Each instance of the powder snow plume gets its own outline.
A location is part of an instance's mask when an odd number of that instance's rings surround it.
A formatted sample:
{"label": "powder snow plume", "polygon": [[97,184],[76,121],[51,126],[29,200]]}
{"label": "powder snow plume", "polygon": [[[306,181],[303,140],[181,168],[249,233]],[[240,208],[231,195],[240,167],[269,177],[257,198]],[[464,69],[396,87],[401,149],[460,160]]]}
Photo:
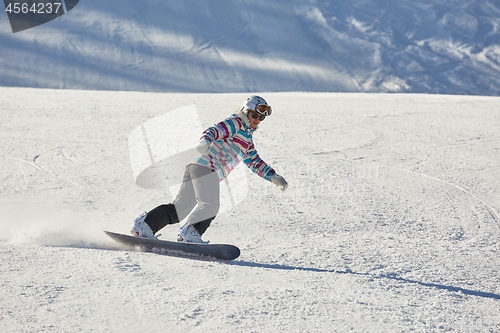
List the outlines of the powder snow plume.
{"label": "powder snow plume", "polygon": [[3,208],[2,218],[0,220],[0,227],[2,231],[0,239],[8,242],[15,243],[34,244],[48,246],[63,246],[88,248],[109,248],[106,244],[108,240],[102,231],[105,218],[103,214],[99,212],[77,212],[67,209],[59,209],[55,207],[49,207],[35,206],[27,208],[24,206],[11,205]]}

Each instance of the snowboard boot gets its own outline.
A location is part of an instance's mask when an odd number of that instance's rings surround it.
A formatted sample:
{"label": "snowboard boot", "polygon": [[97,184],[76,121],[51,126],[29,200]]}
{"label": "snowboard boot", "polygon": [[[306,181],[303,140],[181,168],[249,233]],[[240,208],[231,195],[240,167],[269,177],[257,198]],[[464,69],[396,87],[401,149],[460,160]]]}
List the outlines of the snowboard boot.
{"label": "snowboard boot", "polygon": [[179,230],[179,233],[177,239],[178,242],[197,243],[207,244],[210,242],[206,241],[203,241],[200,234],[196,228],[193,225],[189,224],[184,226]]}
{"label": "snowboard boot", "polygon": [[147,216],[147,212],[143,212],[136,218],[130,232],[133,236],[147,238],[156,238],[152,230],[148,224],[144,222]]}

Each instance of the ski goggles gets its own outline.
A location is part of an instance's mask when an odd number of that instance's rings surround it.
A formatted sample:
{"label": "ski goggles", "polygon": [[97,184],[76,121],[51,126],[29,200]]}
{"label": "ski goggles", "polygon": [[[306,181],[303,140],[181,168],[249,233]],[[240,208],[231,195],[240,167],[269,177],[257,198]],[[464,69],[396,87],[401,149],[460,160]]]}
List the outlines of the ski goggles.
{"label": "ski goggles", "polygon": [[260,118],[258,119],[261,121],[265,120],[266,116],[264,115],[260,115],[262,114],[257,113],[257,111],[255,111],[251,110],[251,117],[254,119]]}
{"label": "ski goggles", "polygon": [[270,116],[272,113],[272,107],[266,104],[258,104],[248,103],[247,106],[248,109],[256,112],[259,114],[266,116]]}

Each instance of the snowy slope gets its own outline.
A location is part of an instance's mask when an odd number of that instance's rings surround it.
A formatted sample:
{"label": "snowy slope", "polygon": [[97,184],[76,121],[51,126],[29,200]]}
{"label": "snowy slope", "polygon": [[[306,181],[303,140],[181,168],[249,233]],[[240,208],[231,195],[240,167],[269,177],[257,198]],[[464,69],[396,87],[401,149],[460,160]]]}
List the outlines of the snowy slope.
{"label": "snowy slope", "polygon": [[[0,331],[5,332],[166,332],[395,332],[418,331],[496,332],[500,330],[500,249],[499,98],[401,94],[265,93],[276,112],[262,123],[254,137],[261,156],[289,181],[290,187],[284,192],[248,172],[248,193],[241,204],[218,216],[204,237],[214,242],[234,243],[242,249],[241,257],[230,263],[198,261],[121,250],[102,233],[103,229],[125,232],[138,213],[170,199],[164,190],[143,189],[135,185],[128,153],[128,137],[136,127],[180,107],[196,104],[202,128],[224,117],[239,105],[245,94],[177,94],[0,88],[0,142],[0,256],[1,266]],[[173,239],[176,227],[162,229],[163,239]]]}
{"label": "snowy slope", "polygon": [[11,33],[6,13],[0,14],[0,85],[29,87],[183,92],[300,91],[353,92],[403,92],[488,95],[497,95],[500,90],[500,5],[496,0],[456,0],[452,1],[378,0],[344,2],[324,0],[259,1],[251,0],[227,1],[168,1],[86,0],[79,3],[71,12],[52,22],[15,34]]}

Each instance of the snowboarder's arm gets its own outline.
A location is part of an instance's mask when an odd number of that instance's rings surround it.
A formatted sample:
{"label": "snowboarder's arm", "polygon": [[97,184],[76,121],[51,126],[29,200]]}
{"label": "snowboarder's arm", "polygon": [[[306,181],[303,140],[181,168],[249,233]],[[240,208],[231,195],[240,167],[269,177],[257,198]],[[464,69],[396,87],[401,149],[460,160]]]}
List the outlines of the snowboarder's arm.
{"label": "snowboarder's arm", "polygon": [[252,171],[261,177],[271,182],[277,186],[283,191],[288,188],[288,184],[286,180],[281,176],[276,173],[275,170],[262,160],[255,149],[253,143],[246,155],[244,162]]}
{"label": "snowboarder's arm", "polygon": [[245,157],[244,162],[252,171],[261,177],[271,182],[271,177],[275,174],[275,170],[265,162],[261,159],[256,150],[252,144]]}
{"label": "snowboarder's arm", "polygon": [[210,127],[205,130],[202,134],[200,141],[204,139],[209,143],[222,139],[234,136],[238,129],[240,125],[236,120],[229,118]]}

